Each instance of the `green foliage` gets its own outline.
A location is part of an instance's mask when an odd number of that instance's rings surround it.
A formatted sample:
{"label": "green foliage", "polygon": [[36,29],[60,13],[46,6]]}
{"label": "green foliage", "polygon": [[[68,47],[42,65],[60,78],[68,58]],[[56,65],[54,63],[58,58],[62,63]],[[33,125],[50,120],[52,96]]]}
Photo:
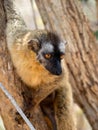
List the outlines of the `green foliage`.
{"label": "green foliage", "polygon": [[89,0],[79,0],[82,1],[87,2]]}
{"label": "green foliage", "polygon": [[97,41],[98,39],[98,29],[95,33],[94,31],[94,36],[95,34]]}

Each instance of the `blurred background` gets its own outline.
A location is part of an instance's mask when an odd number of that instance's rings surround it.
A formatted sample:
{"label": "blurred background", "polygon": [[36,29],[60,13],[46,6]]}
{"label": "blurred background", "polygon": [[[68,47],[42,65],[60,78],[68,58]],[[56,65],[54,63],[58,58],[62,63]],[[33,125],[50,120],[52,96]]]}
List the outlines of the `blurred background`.
{"label": "blurred background", "polygon": [[[32,29],[36,29],[36,28],[40,29],[44,29],[44,26],[42,20],[35,2],[35,0],[15,0],[17,7],[21,13],[22,16],[24,20],[28,27],[28,28]],[[97,38],[98,40],[98,0],[79,0],[80,2],[84,13],[87,17],[89,21],[91,27],[93,31]]]}
{"label": "blurred background", "polygon": [[[36,5],[35,0],[15,0],[18,10],[20,11],[23,18],[25,22],[29,29],[44,29],[44,27],[40,14]],[[97,39],[98,39],[98,0],[79,0],[80,2],[84,13],[87,17],[92,30],[93,30],[93,32]],[[82,111],[77,105],[78,104],[74,104],[74,110],[76,115],[76,119],[77,125],[78,130],[92,130],[89,124],[89,123],[86,118]],[[0,130],[5,130],[1,117],[0,118]]]}

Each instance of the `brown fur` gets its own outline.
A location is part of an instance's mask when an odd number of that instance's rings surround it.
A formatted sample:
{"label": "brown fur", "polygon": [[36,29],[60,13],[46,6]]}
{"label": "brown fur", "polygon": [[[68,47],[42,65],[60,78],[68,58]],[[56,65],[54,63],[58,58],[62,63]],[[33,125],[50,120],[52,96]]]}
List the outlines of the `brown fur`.
{"label": "brown fur", "polygon": [[[34,52],[28,48],[27,44],[29,40],[31,40],[32,35],[34,37],[32,34],[32,31],[27,32],[21,36],[21,38],[16,39],[14,44],[12,44],[12,45],[9,50],[10,50],[11,56],[15,67],[18,74],[25,83],[29,86],[35,90],[34,95],[33,93],[34,99],[33,101],[36,107],[41,101],[42,101],[51,93],[55,90],[56,92],[54,103],[54,107],[55,117],[57,125],[57,130],[75,130],[73,118],[72,113],[72,107],[73,103],[72,98],[72,93],[71,88],[68,82],[68,74],[63,60],[62,63],[63,73],[59,76],[57,76],[53,75],[46,70],[36,59],[36,55],[35,52]],[[51,124],[50,122],[47,123]],[[39,32],[38,33],[39,35]]]}
{"label": "brown fur", "polygon": [[39,85],[46,84],[46,82],[49,83],[51,83],[51,81],[53,82],[57,76],[54,76],[49,73],[36,59],[36,55],[32,50],[28,49],[28,45],[27,47],[28,42],[28,38],[31,34],[32,33],[28,33],[28,36],[27,33],[25,37],[24,35],[24,41],[21,41],[25,43],[25,44],[17,42],[17,40],[15,44],[13,44],[13,46],[10,51],[13,54],[11,54],[14,65],[16,68],[17,72],[22,79],[27,85],[32,87],[35,88],[39,86]]}
{"label": "brown fur", "polygon": [[21,41],[19,44],[19,38],[18,41],[16,41],[10,49],[11,56],[15,67],[17,72],[21,78],[27,85],[31,87],[36,88],[41,85],[44,84],[50,84],[56,81],[58,80],[56,79],[60,79],[61,76],[58,77],[58,76],[50,74],[38,61],[36,58],[36,54],[32,50],[28,49],[28,42],[31,36],[32,36],[32,32],[27,33],[25,36],[23,36],[24,41],[23,39],[22,42],[20,38],[20,40]]}
{"label": "brown fur", "polygon": [[[48,95],[55,91],[55,95],[53,103],[54,105],[54,110],[55,118],[57,126],[57,130],[76,130],[74,123],[72,108],[73,104],[71,87],[70,87],[68,79],[68,74],[63,60],[62,63],[63,73],[59,76],[57,76],[53,75],[46,70],[36,59],[36,54],[28,48],[28,43],[33,39],[40,38],[40,35],[43,34],[47,34],[48,37],[48,32],[44,30],[37,30],[33,31],[27,30],[27,29],[23,20],[15,8],[16,8],[12,0],[4,0],[4,4],[7,16],[7,27],[6,31],[7,35],[7,42],[8,48],[10,52],[12,60],[18,74],[25,83],[30,87],[34,89],[33,94],[34,97],[33,102],[35,107],[41,103]],[[55,122],[51,116],[50,121],[46,118],[47,121],[49,125],[55,125],[52,123]],[[52,127],[50,126],[50,129],[56,130],[56,127]],[[47,114],[52,112],[45,110]],[[54,40],[55,42],[53,43],[56,43],[56,41]],[[52,119],[53,121],[51,124]]]}

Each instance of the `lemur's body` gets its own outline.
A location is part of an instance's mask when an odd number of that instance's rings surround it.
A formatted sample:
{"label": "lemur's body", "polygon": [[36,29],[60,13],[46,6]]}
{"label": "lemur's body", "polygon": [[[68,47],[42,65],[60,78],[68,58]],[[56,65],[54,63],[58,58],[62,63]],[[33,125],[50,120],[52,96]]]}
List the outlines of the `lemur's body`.
{"label": "lemur's body", "polygon": [[25,83],[29,86],[35,90],[34,98],[34,102],[36,106],[37,105],[50,94],[56,90],[55,93],[56,93],[54,103],[54,107],[55,115],[57,126],[57,130],[75,130],[75,128],[72,113],[72,107],[73,103],[72,96],[72,92],[70,86],[68,82],[68,75],[64,62],[64,60],[61,60],[62,55],[64,55],[65,51],[65,44],[56,34],[49,32],[45,30],[38,30],[32,31],[27,29],[22,19],[19,14],[16,13],[15,8],[12,3],[11,0],[5,0],[5,7],[7,14],[7,38],[8,48],[10,52],[12,60],[18,74]]}

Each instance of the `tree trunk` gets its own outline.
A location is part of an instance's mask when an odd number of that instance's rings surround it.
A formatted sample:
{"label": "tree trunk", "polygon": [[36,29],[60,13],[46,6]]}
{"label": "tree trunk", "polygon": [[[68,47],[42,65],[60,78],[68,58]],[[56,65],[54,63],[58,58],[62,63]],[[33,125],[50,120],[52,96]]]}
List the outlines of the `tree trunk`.
{"label": "tree trunk", "polygon": [[93,129],[94,130],[98,130],[98,80],[98,44],[96,44],[96,41],[94,36],[89,26],[88,20],[86,18],[82,12],[81,6],[77,0],[36,0],[36,3],[38,7],[44,23],[47,29],[53,30],[57,32],[64,38],[65,38],[68,43],[68,46],[65,60],[69,71],[70,77],[70,81],[73,89],[75,101],[79,104],[84,111]]}
{"label": "tree trunk", "polygon": [[[28,117],[33,125],[34,125],[37,130],[48,130],[48,128],[44,120],[43,115],[41,111],[40,107],[33,109],[31,100],[32,100],[32,92],[27,87],[26,89],[26,85],[24,85],[15,72],[11,62],[9,53],[7,49],[5,37],[5,28],[6,24],[5,19],[6,19],[4,10],[3,5],[3,0],[0,0],[0,82],[2,83],[15,99],[21,108],[29,115]],[[9,100],[1,90],[0,88],[0,115],[2,116],[6,130],[28,130],[30,129],[20,117],[16,110]],[[32,109],[30,109],[31,107]]]}
{"label": "tree trunk", "polygon": [[98,0],[94,0],[96,1],[96,8],[97,20],[97,25],[98,23]]}

